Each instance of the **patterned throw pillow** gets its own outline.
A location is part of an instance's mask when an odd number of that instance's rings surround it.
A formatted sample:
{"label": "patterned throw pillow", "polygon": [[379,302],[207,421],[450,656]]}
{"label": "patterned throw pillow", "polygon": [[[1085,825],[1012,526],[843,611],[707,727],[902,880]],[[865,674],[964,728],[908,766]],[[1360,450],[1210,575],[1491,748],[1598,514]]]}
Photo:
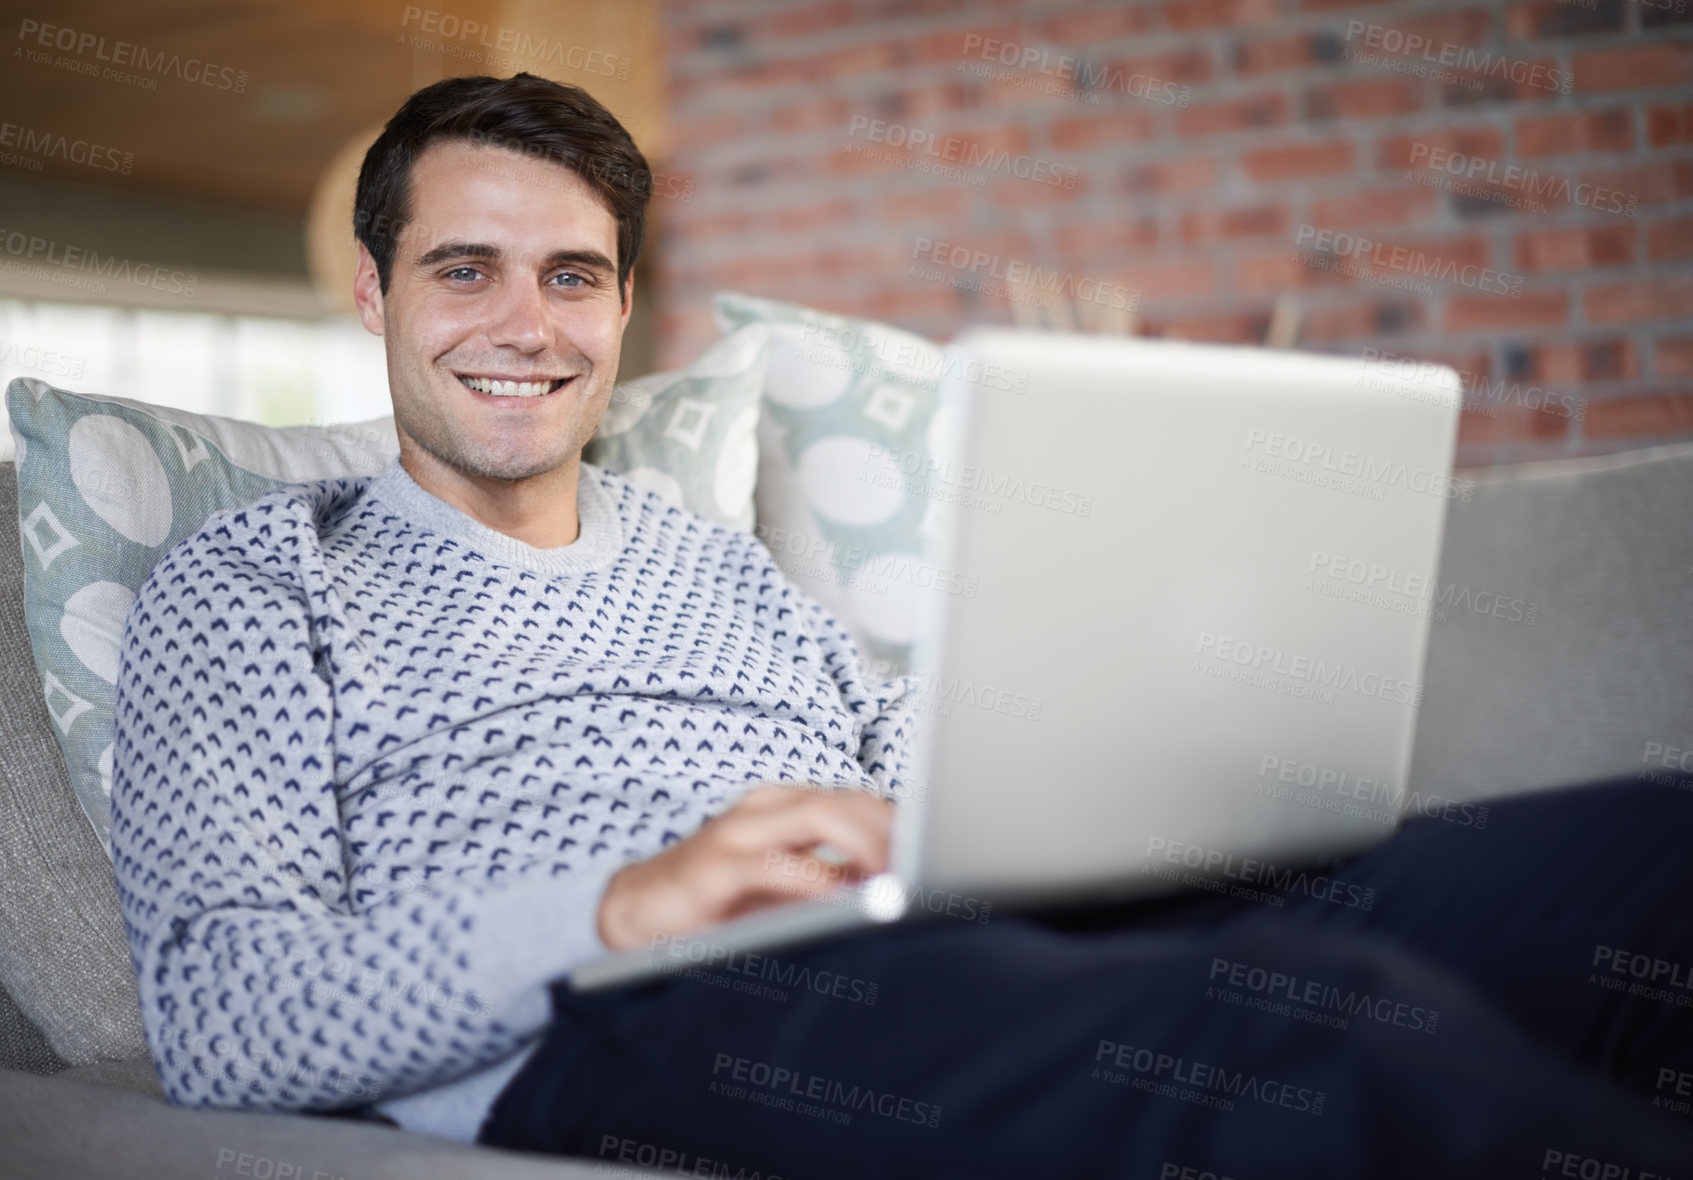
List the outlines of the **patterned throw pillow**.
{"label": "patterned throw pillow", "polygon": [[[138,589],[159,559],[215,512],[249,503],[281,484],[381,472],[399,451],[392,416],[346,425],[273,428],[112,397],[59,390],[39,379],[18,378],[6,390],[16,454],[20,526],[25,569],[25,616],[43,692],[80,804],[109,854],[112,729],[120,635]],[[747,529],[752,521],[752,483],[757,471],[756,420],[767,332],[754,326],[720,342],[685,370],[645,377],[616,388],[600,433],[585,452],[586,461],[617,471],[711,519]]]}
{"label": "patterned throw pillow", "polygon": [[830,609],[853,636],[873,676],[893,677],[907,670],[924,593],[972,593],[970,579],[928,566],[923,559],[924,541],[935,501],[905,492],[899,473],[919,471],[936,450],[932,440],[944,350],[922,337],[885,324],[833,314],[782,301],[723,291],[713,297],[718,328],[726,333],[754,323],[769,324],[771,335],[759,429],[758,535],[796,585]]}

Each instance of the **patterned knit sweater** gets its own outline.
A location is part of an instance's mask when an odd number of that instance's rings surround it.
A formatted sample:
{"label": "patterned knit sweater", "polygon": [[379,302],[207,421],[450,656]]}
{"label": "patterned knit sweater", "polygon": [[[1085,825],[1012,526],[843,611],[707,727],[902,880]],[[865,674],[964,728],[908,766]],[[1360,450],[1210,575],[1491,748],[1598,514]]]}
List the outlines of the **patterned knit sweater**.
{"label": "patterned knit sweater", "polygon": [[169,1099],[181,1105],[304,1111],[374,1104],[407,1127],[470,1140],[497,1091],[522,1063],[550,1015],[545,981],[606,950],[595,933],[599,897],[611,872],[689,834],[758,781],[852,785],[891,796],[903,785],[913,724],[909,681],[866,684],[851,639],[822,608],[792,587],[757,540],[674,508],[615,474],[583,464],[579,484],[580,537],[568,546],[541,550],[491,529],[419,487],[396,459],[380,476],[287,485],[240,509],[220,512],[162,559],[140,591],[122,636],[113,771],[112,854],[148,1040]]}

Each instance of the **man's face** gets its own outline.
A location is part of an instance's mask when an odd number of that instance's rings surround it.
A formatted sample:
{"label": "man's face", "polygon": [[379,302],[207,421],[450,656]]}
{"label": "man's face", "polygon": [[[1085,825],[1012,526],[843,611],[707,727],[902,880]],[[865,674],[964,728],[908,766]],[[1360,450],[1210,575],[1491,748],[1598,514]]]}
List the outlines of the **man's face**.
{"label": "man's face", "polygon": [[[364,326],[383,336],[399,438],[466,476],[482,480],[515,481],[545,474],[576,460],[602,418],[616,377],[622,334],[631,308],[616,285],[616,220],[582,180],[559,164],[460,141],[444,141],[426,148],[411,170],[411,218],[399,237],[387,293],[379,291],[374,263],[361,244],[355,296]],[[524,382],[522,390],[490,382]]]}

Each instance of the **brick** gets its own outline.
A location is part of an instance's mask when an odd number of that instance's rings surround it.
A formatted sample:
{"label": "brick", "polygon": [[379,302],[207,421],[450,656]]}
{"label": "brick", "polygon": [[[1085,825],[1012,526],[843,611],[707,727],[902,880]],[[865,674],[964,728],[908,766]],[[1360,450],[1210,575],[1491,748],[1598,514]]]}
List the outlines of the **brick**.
{"label": "brick", "polygon": [[1644,163],[1614,168],[1593,169],[1582,174],[1581,181],[1592,189],[1575,190],[1571,185],[1570,200],[1606,213],[1624,213],[1634,205],[1645,205],[1669,200],[1678,194],[1678,165],[1687,163],[1658,160],[1652,160]]}
{"label": "brick", "polygon": [[[1441,105],[1453,108],[1497,103],[1549,100],[1572,93],[1572,77],[1556,58],[1515,56],[1498,49],[1478,51],[1478,64],[1474,69],[1453,69],[1454,79],[1440,81]],[[1490,52],[1493,60],[1485,60]]]}
{"label": "brick", "polygon": [[1175,118],[1176,132],[1183,137],[1257,130],[1286,123],[1288,115],[1288,101],[1281,93],[1271,92],[1194,106],[1178,111]]}
{"label": "brick", "polygon": [[[837,130],[844,134],[848,129],[853,111],[851,106],[845,99],[826,99],[815,101],[797,100],[771,105],[769,115],[771,128],[778,132],[795,132],[826,128]],[[688,148],[693,148],[696,143],[693,133],[693,119],[686,121]]]}
{"label": "brick", "polygon": [[757,21],[748,22],[743,28],[743,34],[760,41],[776,41],[791,37],[806,36],[851,27],[854,9],[850,0],[828,0],[828,2],[807,4],[788,4],[761,15]]}
{"label": "brick", "polygon": [[1629,323],[1659,319],[1673,319],[1693,316],[1693,274],[1662,277],[1643,277],[1588,287],[1584,296],[1585,315],[1590,323]]}
{"label": "brick", "polygon": [[1291,214],[1286,204],[1262,203],[1225,209],[1190,210],[1182,215],[1179,233],[1183,240],[1195,242],[1270,236],[1288,236],[1291,231]]}
{"label": "brick", "polygon": [[1385,6],[1399,3],[1401,0],[1300,0],[1298,7],[1303,12],[1323,12],[1341,9],[1363,8],[1369,6]]}
{"label": "brick", "polygon": [[1632,437],[1655,438],[1693,434],[1693,393],[1664,393],[1601,399],[1589,404],[1584,425],[1585,436],[1594,439]]}
{"label": "brick", "polygon": [[910,192],[886,194],[882,197],[880,207],[884,222],[899,225],[907,222],[941,219],[952,225],[965,215],[969,205],[969,194],[963,186],[950,185]]}
{"label": "brick", "polygon": [[1157,55],[1112,61],[1107,72],[1107,81],[1098,88],[1129,97],[1139,97],[1127,84],[1137,76],[1144,76],[1158,83],[1166,82],[1199,84],[1211,81],[1214,75],[1212,55],[1204,49],[1185,49]]}
{"label": "brick", "polygon": [[1304,317],[1301,336],[1302,341],[1309,344],[1335,344],[1354,341],[1370,341],[1420,330],[1426,321],[1424,301],[1420,298],[1388,295],[1373,299],[1369,298],[1374,292],[1358,291],[1342,302],[1311,307]]}
{"label": "brick", "polygon": [[1655,343],[1653,357],[1654,372],[1659,377],[1693,377],[1693,336],[1659,338]]}
{"label": "brick", "polygon": [[1093,182],[1092,174],[1084,167],[1072,178],[1065,173],[1063,183],[1049,183],[1052,174],[1041,180],[1013,177],[1000,180],[986,189],[987,199],[994,207],[1008,210],[1034,207],[1072,204],[1084,198]]}
{"label": "brick", "polygon": [[1518,298],[1488,293],[1453,293],[1447,301],[1444,320],[1444,330],[1451,332],[1489,332],[1503,329],[1564,327],[1568,321],[1570,306],[1569,292],[1560,290],[1545,292],[1526,292]]}
{"label": "brick", "polygon": [[1436,190],[1420,186],[1406,186],[1364,190],[1337,197],[1316,200],[1310,205],[1313,223],[1336,229],[1350,229],[1369,226],[1406,225],[1431,217],[1439,204]]}
{"label": "brick", "polygon": [[1346,276],[1311,264],[1311,255],[1284,246],[1279,249],[1237,257],[1234,262],[1231,291],[1248,295],[1275,295],[1283,292],[1348,286],[1353,281]]}
{"label": "brick", "polygon": [[1485,409],[1466,407],[1459,420],[1458,443],[1465,446],[1519,442],[1547,442],[1567,439],[1572,419],[1515,403]]}
{"label": "brick", "polygon": [[1274,0],[1174,0],[1163,7],[1165,22],[1172,30],[1186,31],[1230,28],[1247,24],[1274,20],[1278,14],[1278,6]]}
{"label": "brick", "polygon": [[1307,120],[1345,119],[1350,120],[1385,117],[1410,113],[1423,107],[1423,80],[1404,77],[1355,79],[1307,88],[1301,98],[1302,117]]}
{"label": "brick", "polygon": [[812,230],[823,226],[855,223],[859,217],[859,205],[855,201],[847,199],[835,199],[802,206],[779,209],[759,215],[754,223],[759,226],[769,225],[782,232],[796,232]]}
{"label": "brick", "polygon": [[1060,119],[1052,123],[1049,132],[1052,147],[1065,150],[1080,149],[1153,138],[1157,132],[1157,119],[1151,110],[1134,109],[1130,110],[1096,113],[1090,116]]}
{"label": "brick", "polygon": [[1578,341],[1560,340],[1505,345],[1504,380],[1536,382],[1545,385],[1574,386],[1589,382],[1613,381],[1636,376],[1635,353],[1628,339],[1619,336]]}
{"label": "brick", "polygon": [[1647,142],[1653,146],[1685,145],[1693,142],[1693,103],[1678,105],[1653,105],[1646,109]]}
{"label": "brick", "polygon": [[1562,0],[1531,0],[1531,2],[1514,4],[1507,12],[1506,25],[1508,36],[1514,40],[1571,36],[1593,33],[1620,31],[1624,28],[1624,5],[1616,0],[1585,7]]}
{"label": "brick", "polygon": [[1673,168],[1673,180],[1675,195],[1680,196],[1693,196],[1693,160],[1683,160],[1676,162]]}
{"label": "brick", "polygon": [[1354,165],[1355,150],[1353,144],[1346,140],[1330,140],[1316,143],[1294,144],[1250,150],[1242,153],[1241,160],[1244,171],[1253,181],[1268,182],[1334,175],[1350,172]]}
{"label": "brick", "polygon": [[1378,167],[1392,169],[1426,165],[1437,150],[1473,158],[1480,158],[1492,161],[1503,161],[1505,154],[1504,137],[1496,126],[1478,123],[1465,126],[1443,126],[1413,133],[1394,135],[1378,141],[1376,156]]}
{"label": "brick", "polygon": [[1603,110],[1530,116],[1516,121],[1516,143],[1518,156],[1531,157],[1599,151],[1631,151],[1635,145],[1632,111],[1626,107],[1614,107]]}
{"label": "brick", "polygon": [[1122,268],[1118,278],[1129,286],[1159,300],[1216,296],[1218,290],[1216,267],[1212,262],[1202,258],[1185,258],[1172,260],[1140,261]]}
{"label": "brick", "polygon": [[1680,0],[1648,0],[1641,9],[1641,23],[1643,28],[1650,29],[1693,23],[1693,8]]}
{"label": "brick", "polygon": [[1151,9],[1143,5],[1118,4],[1101,9],[1059,14],[1048,18],[1042,26],[1045,38],[1059,45],[1086,48],[1102,42],[1147,32],[1152,28],[1153,18]]}
{"label": "brick", "polygon": [[1693,46],[1673,43],[1627,45],[1578,54],[1573,58],[1574,90],[1578,93],[1605,92],[1626,89],[1672,85],[1693,80]]}
{"label": "brick", "polygon": [[1136,216],[1084,222],[1065,219],[1056,229],[1055,240],[1059,250],[1068,256],[1091,256],[1101,253],[1125,255],[1157,245],[1161,239],[1158,217],[1151,215]]}
{"label": "brick", "polygon": [[1218,167],[1216,161],[1208,156],[1189,155],[1149,164],[1131,166],[1123,173],[1123,188],[1131,194],[1185,191],[1211,187],[1218,182]]}
{"label": "brick", "polygon": [[1537,229],[1522,233],[1516,239],[1515,266],[1530,272],[1598,268],[1622,265],[1634,261],[1636,229],[1631,219],[1616,224]]}
{"label": "brick", "polygon": [[1241,344],[1261,344],[1269,327],[1271,312],[1266,310],[1259,313],[1239,313],[1176,315],[1163,319],[1149,317],[1145,325],[1145,334],[1186,341]]}
{"label": "brick", "polygon": [[1653,262],[1679,261],[1693,258],[1693,215],[1656,221],[1649,226],[1646,253],[1647,260]]}
{"label": "brick", "polygon": [[1297,69],[1336,59],[1339,53],[1337,34],[1325,31],[1282,34],[1237,42],[1232,55],[1232,64],[1235,72],[1246,75],[1259,75]]}

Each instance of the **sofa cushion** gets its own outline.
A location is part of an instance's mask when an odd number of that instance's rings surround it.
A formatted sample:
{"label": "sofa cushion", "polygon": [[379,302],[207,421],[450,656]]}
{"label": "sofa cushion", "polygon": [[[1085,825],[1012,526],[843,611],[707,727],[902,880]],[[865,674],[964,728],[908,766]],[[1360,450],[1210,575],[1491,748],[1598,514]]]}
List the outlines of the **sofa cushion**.
{"label": "sofa cushion", "polygon": [[1693,749],[1693,442],[1591,458],[1524,464],[1477,472],[1470,501],[1449,504],[1410,782],[1425,810],[1445,799],[1462,801],[1625,774],[1660,774],[1669,752]]}
{"label": "sofa cushion", "polygon": [[109,862],[94,829],[74,796],[44,699],[24,622],[23,575],[13,463],[0,464],[0,984],[62,1062],[78,1066],[108,1058],[129,1058],[146,1052],[135,982]]}
{"label": "sofa cushion", "polygon": [[885,324],[824,312],[796,304],[726,291],[717,293],[712,303],[719,328],[727,333],[747,324],[767,324],[772,332],[759,428],[758,534],[788,577],[843,622],[877,677],[897,675],[907,667],[920,616],[920,595],[934,592],[935,574],[922,565],[923,535],[933,501],[908,489],[904,478],[925,472],[944,359],[943,349],[924,338]]}
{"label": "sofa cushion", "polygon": [[100,1084],[0,1070],[0,1139],[4,1175],[62,1180],[103,1180],[120,1175],[128,1180],[182,1180],[186,1177],[356,1178],[360,1180],[446,1180],[472,1176],[482,1180],[564,1180],[657,1174],[627,1171],[595,1161],[558,1159],[473,1147],[360,1120],[295,1115],[182,1109],[104,1079]]}
{"label": "sofa cushion", "polygon": [[[137,589],[160,558],[214,512],[249,502],[284,483],[382,471],[399,449],[392,416],[343,426],[270,428],[122,399],[61,391],[40,380],[19,378],[9,386],[7,403],[16,445],[28,626],[40,683],[77,797],[103,844],[108,843],[113,710],[119,641]],[[750,529],[757,460],[755,430],[768,330],[755,324],[718,343],[686,368],[618,386],[586,458],[719,523]]]}
{"label": "sofa cushion", "polygon": [[66,1063],[52,1050],[40,1028],[24,1014],[5,990],[0,987],[0,1069],[14,1069],[37,1074],[52,1074],[63,1070]]}

